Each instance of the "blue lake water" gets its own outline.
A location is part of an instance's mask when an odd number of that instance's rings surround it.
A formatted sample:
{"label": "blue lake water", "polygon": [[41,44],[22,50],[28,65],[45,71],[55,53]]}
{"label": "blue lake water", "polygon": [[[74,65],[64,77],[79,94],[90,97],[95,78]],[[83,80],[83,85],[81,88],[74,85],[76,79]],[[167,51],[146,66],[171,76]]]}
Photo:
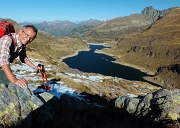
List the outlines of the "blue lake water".
{"label": "blue lake water", "polygon": [[144,81],[148,82],[142,78],[145,76],[147,76],[149,75],[145,73],[140,71],[140,70],[130,67],[119,64],[114,63],[111,61],[115,61],[115,58],[112,57],[108,55],[100,53],[97,53],[93,52],[97,49],[99,50],[104,48],[104,46],[102,45],[89,45],[90,49],[89,51],[82,51],[78,53],[78,55],[64,59],[63,60],[69,67],[77,69],[84,72],[95,73],[104,74],[102,75],[118,77],[130,80]]}

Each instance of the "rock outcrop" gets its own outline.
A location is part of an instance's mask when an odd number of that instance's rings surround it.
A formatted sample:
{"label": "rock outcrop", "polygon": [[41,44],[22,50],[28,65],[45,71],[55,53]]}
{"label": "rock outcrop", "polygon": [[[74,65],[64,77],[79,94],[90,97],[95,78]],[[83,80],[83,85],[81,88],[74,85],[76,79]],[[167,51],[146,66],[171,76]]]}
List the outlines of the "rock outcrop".
{"label": "rock outcrop", "polygon": [[170,11],[175,8],[175,7],[163,10],[157,10],[155,9],[151,6],[144,8],[141,13],[142,14],[148,17],[149,20],[156,21],[157,20],[166,14]]}
{"label": "rock outcrop", "polygon": [[0,93],[1,97],[0,98],[0,126],[5,126],[3,127],[10,126],[17,126],[19,125],[25,127],[33,127],[33,122],[41,122],[39,123],[43,124],[43,122],[47,121],[52,118],[54,114],[52,108],[48,106],[42,110],[46,110],[44,111],[36,111],[41,107],[46,107],[44,106],[43,106],[45,102],[42,101],[46,101],[48,102],[51,98],[51,102],[54,101],[53,98],[57,99],[52,95],[48,93],[45,93],[46,96],[42,96],[38,98],[39,97],[35,96],[29,88],[22,88],[18,86],[11,83],[7,86],[3,84],[0,84]]}
{"label": "rock outcrop", "polygon": [[7,86],[3,84],[0,84],[0,95],[1,93],[0,103],[1,107],[0,108],[0,116],[1,124],[7,124],[12,125],[17,123],[21,120],[19,119],[25,119],[32,111],[36,109],[42,105],[43,105],[42,101],[41,101],[35,96],[34,96],[28,88],[24,89],[21,88],[15,85],[15,87],[13,84],[9,84],[8,88]]}
{"label": "rock outcrop", "polygon": [[179,121],[180,117],[180,91],[179,89],[171,90],[162,89],[156,92],[147,94],[145,97],[134,97],[124,96],[118,97],[115,101],[115,106],[119,108],[123,109],[139,118],[148,118],[152,120],[154,122],[163,123],[167,125],[169,125],[170,122],[175,125],[179,127],[180,127]]}
{"label": "rock outcrop", "polygon": [[[0,101],[0,126],[5,127],[9,127],[13,126],[18,127],[50,127],[50,126],[54,127],[54,122],[65,126],[64,121],[72,117],[73,118],[77,116],[79,117],[75,120],[82,118],[88,118],[93,116],[93,120],[94,124],[91,124],[92,118],[90,122],[85,122],[90,126],[103,126],[102,122],[107,121],[108,125],[113,123],[113,119],[114,115],[112,110],[116,110],[115,114],[120,112],[117,111],[122,111],[127,112],[132,116],[136,117],[136,121],[143,118],[151,122],[155,122],[160,124],[164,124],[171,127],[180,126],[179,122],[180,116],[180,90],[178,89],[170,90],[162,89],[153,93],[150,93],[143,97],[137,97],[121,96],[117,98],[112,102],[109,103],[110,108],[106,109],[99,105],[92,103],[64,94],[59,99],[47,92],[42,93],[37,96],[33,94],[29,88],[23,88],[23,89],[18,86],[11,84],[7,87],[3,84],[0,84],[0,92],[1,96]],[[111,109],[113,108],[119,108],[121,109]],[[73,124],[77,124],[74,121]],[[97,124],[94,122],[100,122]],[[129,124],[125,124],[126,126]],[[120,123],[123,124],[123,122]]]}

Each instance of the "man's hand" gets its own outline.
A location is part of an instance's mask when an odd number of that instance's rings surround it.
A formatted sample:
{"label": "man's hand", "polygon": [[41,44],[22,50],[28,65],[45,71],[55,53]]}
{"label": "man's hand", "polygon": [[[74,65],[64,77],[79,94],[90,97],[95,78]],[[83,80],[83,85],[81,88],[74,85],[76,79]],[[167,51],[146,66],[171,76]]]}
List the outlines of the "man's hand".
{"label": "man's hand", "polygon": [[38,64],[37,69],[37,74],[41,72],[42,73],[46,72],[45,71],[44,65]]}
{"label": "man's hand", "polygon": [[19,79],[18,79],[15,81],[13,83],[21,87],[21,88],[26,87],[27,87],[28,82],[29,81],[23,78]]}
{"label": "man's hand", "polygon": [[41,69],[42,71],[42,67],[40,66],[35,66],[35,68],[33,69],[37,70],[38,73]]}
{"label": "man's hand", "polygon": [[23,78],[19,79],[18,80],[14,74],[13,74],[9,64],[6,64],[1,67],[4,72],[6,76],[9,80],[10,82],[15,84],[21,87],[26,87],[28,82],[27,80]]}

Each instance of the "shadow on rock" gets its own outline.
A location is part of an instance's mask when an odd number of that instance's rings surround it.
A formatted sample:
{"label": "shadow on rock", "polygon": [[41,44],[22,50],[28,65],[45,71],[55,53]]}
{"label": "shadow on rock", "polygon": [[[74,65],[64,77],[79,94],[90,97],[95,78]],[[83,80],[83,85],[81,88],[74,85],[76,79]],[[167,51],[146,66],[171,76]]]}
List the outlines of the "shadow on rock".
{"label": "shadow on rock", "polygon": [[[122,127],[131,128],[153,128],[157,127],[160,128],[165,126],[153,123],[149,118],[138,118],[126,111],[115,106],[115,100],[108,102],[103,98],[99,96],[95,95],[96,96],[86,93],[82,93],[87,96],[83,99],[64,94],[61,95],[60,99],[47,92],[42,93],[37,95],[37,97],[29,91],[14,85],[9,85],[8,88],[1,85],[0,93],[4,95],[4,98],[1,98],[1,103],[8,106],[5,108],[1,108],[1,116],[0,114],[1,122],[1,127],[32,128],[56,128],[60,127],[65,128],[114,128]],[[17,103],[14,105],[10,104]]]}

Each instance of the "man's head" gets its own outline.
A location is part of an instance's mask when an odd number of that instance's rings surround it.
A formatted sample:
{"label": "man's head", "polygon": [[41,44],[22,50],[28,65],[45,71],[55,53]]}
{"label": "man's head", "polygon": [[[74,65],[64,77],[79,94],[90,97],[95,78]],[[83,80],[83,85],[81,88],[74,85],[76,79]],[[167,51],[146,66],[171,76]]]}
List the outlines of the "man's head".
{"label": "man's head", "polygon": [[32,25],[27,25],[23,27],[19,32],[19,36],[21,43],[25,45],[33,41],[36,37],[38,30]]}

